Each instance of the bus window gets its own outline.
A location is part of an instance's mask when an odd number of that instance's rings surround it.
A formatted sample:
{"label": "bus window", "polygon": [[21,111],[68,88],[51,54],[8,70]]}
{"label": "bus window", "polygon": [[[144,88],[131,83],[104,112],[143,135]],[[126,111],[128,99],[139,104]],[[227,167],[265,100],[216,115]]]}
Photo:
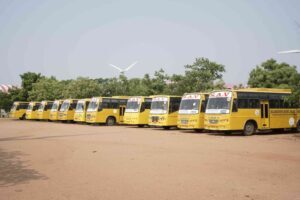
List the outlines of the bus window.
{"label": "bus window", "polygon": [[175,112],[177,112],[179,110],[181,98],[175,98],[171,97],[170,100],[170,106],[169,111],[170,113]]}

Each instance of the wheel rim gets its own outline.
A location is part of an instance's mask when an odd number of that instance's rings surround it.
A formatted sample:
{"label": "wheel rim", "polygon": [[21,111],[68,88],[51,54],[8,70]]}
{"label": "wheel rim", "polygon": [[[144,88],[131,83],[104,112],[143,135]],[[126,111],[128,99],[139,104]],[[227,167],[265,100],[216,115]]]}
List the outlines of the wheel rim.
{"label": "wheel rim", "polygon": [[111,126],[112,125],[114,125],[114,119],[110,118],[109,117],[107,124]]}
{"label": "wheel rim", "polygon": [[250,134],[254,132],[254,126],[251,124],[247,124],[245,128],[245,132],[248,134]]}

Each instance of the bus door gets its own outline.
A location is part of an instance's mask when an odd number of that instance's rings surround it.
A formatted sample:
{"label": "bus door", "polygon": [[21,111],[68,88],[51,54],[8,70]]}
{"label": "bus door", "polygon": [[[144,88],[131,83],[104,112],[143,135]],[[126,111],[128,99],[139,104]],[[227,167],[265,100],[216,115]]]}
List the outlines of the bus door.
{"label": "bus door", "polygon": [[262,129],[266,129],[270,128],[270,117],[269,106],[269,102],[266,100],[262,100],[260,101],[261,119],[261,125]]}
{"label": "bus door", "polygon": [[119,110],[120,116],[119,114],[120,118],[119,117],[121,123],[122,121],[123,123],[125,111],[126,106],[124,105],[120,105]]}

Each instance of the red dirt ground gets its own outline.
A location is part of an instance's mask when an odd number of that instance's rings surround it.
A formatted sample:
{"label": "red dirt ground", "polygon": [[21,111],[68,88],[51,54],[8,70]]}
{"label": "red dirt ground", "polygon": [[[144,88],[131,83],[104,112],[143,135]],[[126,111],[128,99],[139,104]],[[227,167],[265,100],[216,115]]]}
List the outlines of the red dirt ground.
{"label": "red dirt ground", "polygon": [[149,199],[168,199],[172,200],[193,199],[247,199],[279,199],[300,200],[300,134],[287,133],[281,134],[265,134],[246,137],[237,135],[231,136],[225,136],[221,134],[197,134],[188,131],[172,130],[166,131],[161,129],[120,126],[111,127],[74,124],[66,124],[50,122],[23,121],[0,119],[0,199],[6,200],[25,199],[31,200],[66,199],[78,200],[89,199],[134,200]]}

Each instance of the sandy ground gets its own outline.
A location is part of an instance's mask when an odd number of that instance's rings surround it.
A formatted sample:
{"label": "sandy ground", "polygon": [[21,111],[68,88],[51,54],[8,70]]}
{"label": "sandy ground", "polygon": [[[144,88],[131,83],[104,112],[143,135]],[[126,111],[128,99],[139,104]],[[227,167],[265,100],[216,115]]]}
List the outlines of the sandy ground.
{"label": "sandy ground", "polygon": [[124,200],[129,199],[168,199],[172,200],[181,199],[271,199],[300,200],[300,136],[291,133],[279,134],[267,134],[245,137],[237,135],[233,136],[226,136],[218,134],[196,134],[192,132],[176,130],[165,131],[160,129],[119,126],[112,127],[57,123],[0,119],[0,199],[6,200],[15,199],[41,200],[54,199],[73,199],[77,200],[90,199],[120,199]]}

